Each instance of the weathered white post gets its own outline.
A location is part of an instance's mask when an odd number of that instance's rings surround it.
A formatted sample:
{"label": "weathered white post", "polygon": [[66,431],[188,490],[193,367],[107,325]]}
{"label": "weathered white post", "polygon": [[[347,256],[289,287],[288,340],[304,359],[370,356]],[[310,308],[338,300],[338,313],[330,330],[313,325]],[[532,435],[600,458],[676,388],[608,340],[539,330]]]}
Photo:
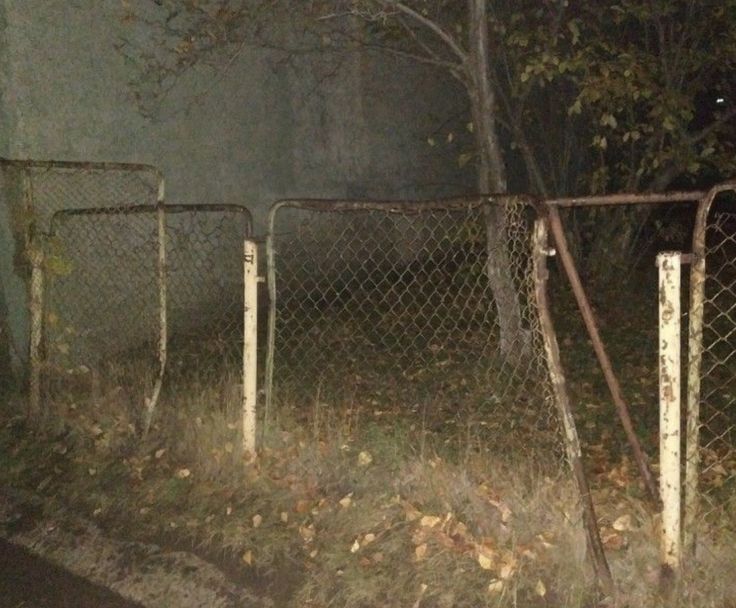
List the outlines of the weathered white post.
{"label": "weathered white post", "polygon": [[245,239],[244,246],[244,313],[243,358],[243,447],[246,457],[250,459],[254,458],[256,454],[256,407],[257,385],[257,295],[258,273],[257,248],[255,242]]}
{"label": "weathered white post", "polygon": [[663,566],[676,573],[680,566],[681,544],[681,431],[681,374],[680,370],[681,344],[681,308],[680,304],[681,256],[680,252],[665,252],[656,256],[659,273],[659,388],[660,410],[660,489],[662,501],[661,561]]}
{"label": "weathered white post", "polygon": [[31,318],[30,329],[29,360],[30,369],[28,413],[31,420],[38,421],[42,414],[41,401],[41,345],[43,333],[44,320],[43,316],[44,306],[44,255],[39,242],[36,238],[29,246],[29,255],[31,262],[30,299],[30,314]]}

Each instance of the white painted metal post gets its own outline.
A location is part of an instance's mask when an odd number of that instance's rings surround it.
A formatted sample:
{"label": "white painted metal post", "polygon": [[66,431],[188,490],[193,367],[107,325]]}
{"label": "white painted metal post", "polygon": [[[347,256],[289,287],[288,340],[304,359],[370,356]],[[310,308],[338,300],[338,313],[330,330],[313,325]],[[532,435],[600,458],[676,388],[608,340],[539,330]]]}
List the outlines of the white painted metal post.
{"label": "white painted metal post", "polygon": [[243,447],[247,458],[251,459],[255,457],[256,451],[256,406],[257,384],[257,295],[258,273],[257,248],[253,241],[248,240],[244,241],[244,321],[243,354]]}
{"label": "white painted metal post", "polygon": [[659,386],[660,408],[660,489],[663,507],[662,514],[661,559],[664,566],[677,573],[680,565],[681,543],[680,531],[681,527],[681,404],[680,400],[681,384],[680,358],[681,354],[681,334],[680,321],[681,317],[680,296],[681,272],[681,254],[676,251],[658,254],[657,261],[659,272]]}
{"label": "white painted metal post", "polygon": [[30,369],[29,396],[28,410],[29,418],[37,422],[42,413],[41,402],[41,346],[44,324],[44,254],[36,238],[29,246],[29,255],[31,262],[30,299],[30,314],[31,318],[30,329],[29,359]]}

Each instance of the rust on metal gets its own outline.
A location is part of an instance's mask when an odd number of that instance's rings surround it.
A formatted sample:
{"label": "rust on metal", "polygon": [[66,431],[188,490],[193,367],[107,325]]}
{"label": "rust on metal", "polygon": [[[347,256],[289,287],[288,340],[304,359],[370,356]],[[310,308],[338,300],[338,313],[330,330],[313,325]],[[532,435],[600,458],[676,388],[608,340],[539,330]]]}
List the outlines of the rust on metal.
{"label": "rust on metal", "polygon": [[604,593],[611,595],[614,588],[613,579],[601,540],[595,510],[583,464],[581,447],[575,424],[555,330],[551,314],[547,292],[548,274],[546,258],[549,254],[547,222],[540,217],[535,223],[534,236],[534,251],[535,295],[547,359],[547,363],[555,402],[565,433],[565,444],[569,462],[580,496],[587,542],[597,579]]}
{"label": "rust on metal", "polygon": [[327,199],[283,199],[275,202],[272,209],[285,206],[319,212],[364,211],[377,211],[387,213],[399,213],[403,214],[433,211],[460,211],[480,208],[487,204],[501,204],[511,200],[525,203],[540,211],[542,208],[537,198],[525,195],[493,194],[483,194],[463,197],[442,198],[423,200],[377,200]]}
{"label": "rust on metal", "polygon": [[609,195],[603,195],[572,197],[565,197],[545,200],[545,204],[551,207],[570,207],[626,205],[655,204],[683,202],[684,203],[694,203],[702,199],[705,193],[698,191],[690,191],[688,192],[654,193],[637,194],[633,193],[620,193]]}
{"label": "rust on metal", "polygon": [[599,331],[598,324],[584,289],[568,246],[558,209],[554,206],[550,206],[548,214],[550,228],[560,260],[570,283],[577,303],[614,403],[646,488],[651,498],[655,503],[659,504],[659,493],[648,463],[648,459],[637,436],[630,418],[629,410]]}
{"label": "rust on metal", "polygon": [[247,206],[236,204],[170,204],[162,200],[155,205],[120,205],[112,207],[92,207],[72,209],[63,209],[55,212],[51,217],[49,234],[46,236],[53,236],[55,232],[55,227],[60,218],[71,216],[98,216],[124,214],[131,215],[151,213],[157,210],[160,205],[163,209],[165,214],[173,214],[197,212],[235,212],[241,214],[245,222],[246,236],[252,235],[253,229],[252,213]]}
{"label": "rust on metal", "polygon": [[158,167],[152,165],[139,163],[103,162],[85,162],[45,160],[17,159],[8,159],[0,157],[0,165],[10,166],[20,168],[57,169],[83,170],[88,171],[96,170],[103,171],[144,171],[152,173],[162,178],[162,173]]}
{"label": "rust on metal", "polygon": [[686,463],[685,476],[685,502],[683,522],[683,538],[684,551],[692,557],[695,553],[695,531],[700,509],[699,479],[700,471],[700,414],[701,368],[704,349],[703,344],[703,318],[705,298],[706,263],[706,238],[707,218],[714,201],[718,194],[729,191],[736,191],[736,182],[732,181],[717,185],[702,197],[697,209],[692,246],[692,261],[690,271],[690,293],[688,339],[687,418],[685,456]]}

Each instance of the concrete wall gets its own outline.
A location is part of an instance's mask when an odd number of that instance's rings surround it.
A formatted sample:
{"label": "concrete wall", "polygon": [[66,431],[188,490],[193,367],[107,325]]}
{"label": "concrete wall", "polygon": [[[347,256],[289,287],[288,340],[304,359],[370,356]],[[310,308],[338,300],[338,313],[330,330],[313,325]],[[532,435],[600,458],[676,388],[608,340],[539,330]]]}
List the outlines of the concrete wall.
{"label": "concrete wall", "polygon": [[[195,69],[179,82],[162,103],[155,121],[140,116],[129,83],[134,74],[114,46],[126,32],[119,0],[0,0],[0,156],[11,158],[134,162],[155,164],[165,172],[168,201],[186,203],[246,203],[254,212],[257,232],[262,232],[266,211],[274,200],[285,197],[406,197],[444,195],[465,191],[473,182],[468,167],[462,172],[440,147],[427,146],[427,138],[456,108],[462,96],[445,76],[413,64],[398,63],[387,58],[356,54],[346,60],[338,72],[314,91],[313,80],[275,61],[273,53],[260,49],[246,49],[225,75],[215,79],[210,72]],[[0,266],[3,291],[0,304],[14,309],[23,298],[16,278],[8,275],[12,250],[6,225],[1,227]],[[16,340],[23,341],[23,313],[10,312]]]}

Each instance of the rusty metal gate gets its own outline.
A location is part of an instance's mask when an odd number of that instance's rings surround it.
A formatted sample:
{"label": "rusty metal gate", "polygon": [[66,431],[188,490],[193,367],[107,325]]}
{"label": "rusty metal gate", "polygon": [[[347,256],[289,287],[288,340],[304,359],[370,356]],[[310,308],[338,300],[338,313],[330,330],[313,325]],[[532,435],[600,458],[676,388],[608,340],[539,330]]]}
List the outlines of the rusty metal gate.
{"label": "rusty metal gate", "polygon": [[298,412],[312,407],[361,406],[379,414],[407,410],[427,421],[451,419],[437,414],[445,407],[459,423],[478,432],[483,450],[507,458],[531,458],[555,474],[564,474],[566,455],[578,487],[582,514],[595,569],[603,584],[610,587],[610,574],[602,549],[559,358],[559,353],[547,301],[547,235],[543,209],[530,197],[500,196],[434,201],[281,201],[273,206],[269,215],[267,258],[270,302],[266,367],[266,416],[272,405]]}
{"label": "rusty metal gate", "polygon": [[699,204],[693,238],[693,260],[690,279],[690,290],[688,380],[687,398],[688,414],[686,438],[685,517],[684,523],[685,547],[694,552],[697,528],[706,523],[723,524],[736,513],[736,214],[734,210],[735,184],[723,184],[712,189]]}
{"label": "rusty metal gate", "polygon": [[249,209],[238,205],[139,205],[130,207],[73,209],[56,212],[44,241],[43,368],[46,385],[57,379],[63,389],[70,374],[91,372],[107,378],[123,375],[129,391],[143,395],[151,411],[158,398],[164,373],[175,376],[177,383],[212,381],[239,373],[242,351],[243,278],[242,261],[243,241],[251,235],[252,223]]}

